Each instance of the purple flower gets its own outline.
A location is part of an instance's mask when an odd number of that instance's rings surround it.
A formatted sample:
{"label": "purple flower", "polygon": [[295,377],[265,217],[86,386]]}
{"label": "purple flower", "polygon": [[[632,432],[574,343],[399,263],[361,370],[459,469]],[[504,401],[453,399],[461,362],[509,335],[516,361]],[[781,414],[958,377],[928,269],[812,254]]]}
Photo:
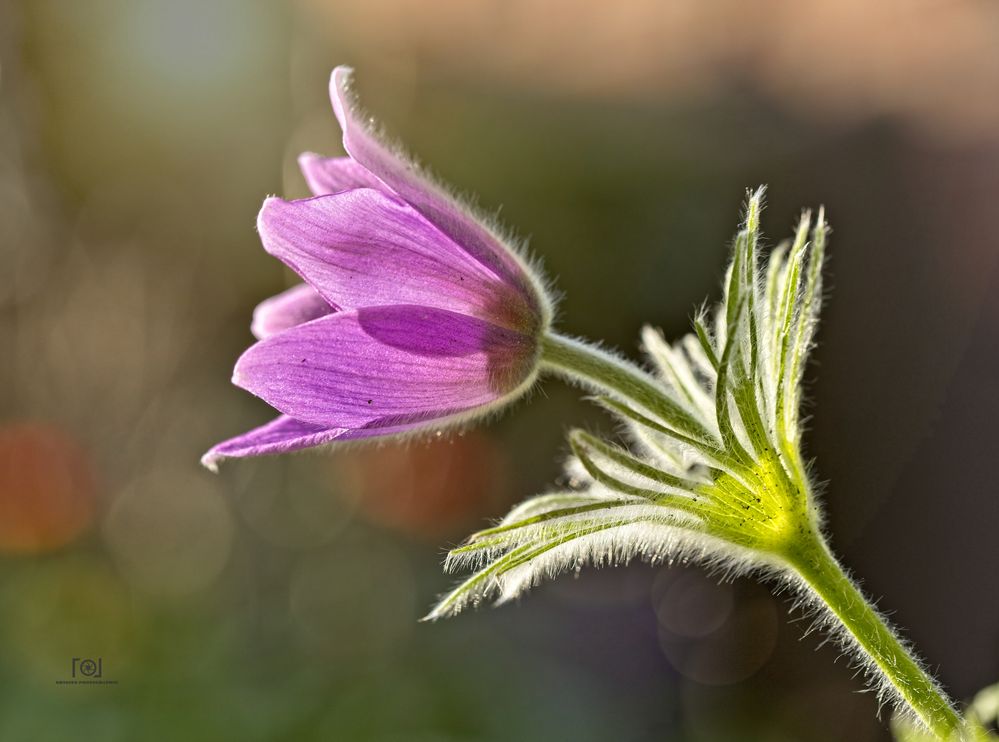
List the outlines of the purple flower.
{"label": "purple flower", "polygon": [[550,323],[551,305],[538,278],[512,248],[466,206],[420,172],[411,160],[381,140],[357,108],[350,88],[351,70],[339,66],[332,74],[330,92],[348,157],[300,156],[300,166],[315,197],[296,201],[267,198],[257,220],[264,248],[299,274],[305,282],[263,302],[255,309],[251,331],[259,340],[237,360],[232,382],[271,404],[282,414],[270,423],[212,447],[201,460],[213,470],[221,459],[293,451],[322,444],[435,430],[486,414],[526,392],[537,376],[541,337]]}

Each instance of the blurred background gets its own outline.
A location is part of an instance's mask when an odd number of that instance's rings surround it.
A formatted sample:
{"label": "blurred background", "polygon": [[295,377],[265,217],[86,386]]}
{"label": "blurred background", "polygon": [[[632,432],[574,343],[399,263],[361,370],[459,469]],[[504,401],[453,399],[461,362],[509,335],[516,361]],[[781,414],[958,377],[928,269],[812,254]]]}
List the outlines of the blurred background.
{"label": "blurred background", "polygon": [[[885,740],[884,719],[842,659],[789,614],[787,602],[747,579],[720,585],[695,568],[594,569],[540,588],[519,604],[431,625],[416,622],[453,580],[439,571],[444,549],[557,479],[567,427],[611,425],[555,381],[491,425],[435,444],[231,463],[214,476],[197,464],[209,445],[270,418],[267,406],[228,384],[233,361],[248,344],[251,308],[293,280],[259,245],[254,218],[265,195],[306,196],[294,159],[301,150],[342,153],[325,86],[334,64],[354,64],[363,101],[422,160],[528,237],[561,293],[562,330],[605,340],[635,357],[643,321],[678,336],[701,301],[715,296],[746,187],[770,184],[764,227],[772,244],[787,236],[802,206],[826,205],[834,230],[829,267],[830,298],[809,378],[814,417],[807,446],[824,480],[833,546],[913,640],[957,699],[999,679],[999,495],[995,480],[999,410],[999,5],[991,1],[673,2],[310,0],[282,3],[241,0],[36,0],[0,4],[0,740],[624,740]],[[68,686],[73,658],[100,659],[105,686]]]}

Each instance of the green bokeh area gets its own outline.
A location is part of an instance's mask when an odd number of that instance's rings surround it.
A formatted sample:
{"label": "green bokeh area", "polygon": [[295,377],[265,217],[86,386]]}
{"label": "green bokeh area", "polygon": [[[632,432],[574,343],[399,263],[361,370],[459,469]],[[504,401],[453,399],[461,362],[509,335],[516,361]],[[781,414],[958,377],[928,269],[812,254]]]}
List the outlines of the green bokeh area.
{"label": "green bokeh area", "polygon": [[[294,281],[261,247],[253,225],[263,197],[308,195],[294,160],[301,150],[342,153],[325,86],[334,64],[353,63],[364,104],[434,171],[526,238],[558,295],[558,329],[601,340],[636,359],[642,323],[679,336],[702,301],[715,298],[747,187],[769,184],[763,227],[770,245],[789,235],[801,207],[825,204],[832,226],[828,304],[807,386],[812,402],[806,453],[818,459],[834,548],[920,648],[953,696],[964,699],[999,677],[994,482],[999,365],[999,255],[993,212],[999,190],[999,147],[987,87],[999,34],[985,6],[955,2],[945,24],[902,9],[898,25],[869,22],[866,5],[830,4],[799,23],[781,2],[752,20],[730,3],[675,13],[642,1],[616,14],[598,2],[567,9],[433,2],[414,10],[402,2],[37,1],[0,4],[0,510],[11,524],[0,527],[0,740],[274,740],[423,741],[886,740],[888,724],[836,653],[791,620],[787,601],[746,579],[722,584],[690,565],[587,570],[539,588],[522,602],[433,624],[418,622],[454,578],[440,572],[444,551],[525,497],[557,485],[570,426],[613,435],[612,424],[554,379],[487,425],[449,441],[231,463],[213,476],[197,460],[215,442],[270,419],[267,406],[229,384],[233,362],[249,344],[252,307]],[[73,659],[100,658],[104,685],[72,685]],[[785,23],[804,33],[829,25],[800,57],[782,58],[793,38]],[[16,546],[30,527],[49,537],[43,549]],[[59,492],[85,503],[71,519]],[[61,471],[90,473],[67,490]],[[42,456],[26,457],[39,440],[54,441]]]}

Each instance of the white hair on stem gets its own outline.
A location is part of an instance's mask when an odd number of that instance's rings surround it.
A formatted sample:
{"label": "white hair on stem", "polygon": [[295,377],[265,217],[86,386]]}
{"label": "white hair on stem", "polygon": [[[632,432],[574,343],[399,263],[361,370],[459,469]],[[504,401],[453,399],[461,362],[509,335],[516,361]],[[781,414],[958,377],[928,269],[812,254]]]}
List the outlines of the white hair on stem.
{"label": "white hair on stem", "polygon": [[764,189],[748,193],[744,224],[734,239],[720,304],[695,316],[693,332],[671,344],[651,326],[642,329],[642,342],[654,374],[617,355],[581,341],[550,334],[543,345],[541,370],[556,373],[594,393],[593,399],[616,419],[626,447],[577,429],[568,435],[573,454],[564,463],[570,490],[528,499],[492,528],[484,529],[447,555],[446,570],[474,572],[440,600],[427,619],[449,616],[487,601],[507,603],[543,581],[586,566],[615,566],[637,559],[651,563],[696,562],[724,579],[752,573],[793,596],[793,607],[813,620],[806,634],[819,630],[839,646],[883,704],[901,708],[937,736],[948,736],[962,725],[953,707],[910,648],[860,591],[826,546],[817,491],[801,452],[801,380],[816,331],[822,295],[821,273],[828,230],[822,209],[815,221],[804,211],[791,240],[776,247],[765,261],[760,256],[759,220]]}

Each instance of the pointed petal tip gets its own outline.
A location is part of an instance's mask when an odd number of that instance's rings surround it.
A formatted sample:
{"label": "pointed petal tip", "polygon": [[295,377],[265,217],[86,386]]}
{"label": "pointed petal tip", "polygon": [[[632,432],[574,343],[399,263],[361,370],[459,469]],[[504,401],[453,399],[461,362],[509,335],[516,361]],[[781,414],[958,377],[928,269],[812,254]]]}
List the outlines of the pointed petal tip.
{"label": "pointed petal tip", "polygon": [[383,182],[365,168],[348,156],[338,156],[328,157],[312,152],[302,152],[298,158],[298,166],[314,197],[334,194],[357,189],[372,189],[381,192],[395,200],[397,196],[386,187]]}
{"label": "pointed petal tip", "polygon": [[247,387],[248,380],[244,372],[245,364],[245,360],[249,351],[262,341],[259,341],[245,350],[236,361],[230,380],[231,384],[241,389],[249,391]]}
{"label": "pointed petal tip", "polygon": [[[262,236],[268,233],[268,227],[267,222],[270,217],[281,204],[285,203],[284,200],[276,196],[267,196],[264,200],[258,213],[256,221],[257,232]],[[267,245],[265,241],[264,246],[266,250]]]}
{"label": "pointed petal tip", "polygon": [[[264,339],[274,333],[270,329],[266,320],[259,311],[255,310],[251,320],[250,329],[251,334],[259,341]],[[231,381],[234,385],[239,386],[236,382],[233,374]]]}
{"label": "pointed petal tip", "polygon": [[300,171],[308,183],[310,173],[319,166],[319,165],[325,158],[320,154],[310,151],[306,151],[299,154],[296,161]]}
{"label": "pointed petal tip", "polygon": [[331,74],[329,89],[330,97],[334,110],[335,115],[339,122],[346,137],[349,121],[347,114],[350,106],[349,91],[353,76],[353,67],[342,65],[335,68]]}
{"label": "pointed petal tip", "polygon": [[200,462],[202,466],[214,474],[218,474],[219,470],[218,464],[225,457],[218,454],[215,448],[212,448],[201,457]]}
{"label": "pointed petal tip", "polygon": [[251,324],[251,332],[259,341],[290,328],[333,312],[336,309],[327,302],[308,284],[301,283],[264,300],[254,308]]}
{"label": "pointed petal tip", "polygon": [[338,65],[331,71],[330,84],[331,90],[335,91],[339,88],[348,84],[353,76],[354,72],[354,68],[348,65]]}
{"label": "pointed petal tip", "polygon": [[282,415],[265,424],[217,444],[202,456],[201,463],[212,472],[217,471],[219,464],[225,460],[295,452],[331,443],[343,437],[349,438],[352,431],[342,428],[331,428],[314,425]]}
{"label": "pointed petal tip", "polygon": [[267,196],[263,201],[260,212],[261,216],[266,210],[276,208],[287,203],[283,198],[276,196]]}

